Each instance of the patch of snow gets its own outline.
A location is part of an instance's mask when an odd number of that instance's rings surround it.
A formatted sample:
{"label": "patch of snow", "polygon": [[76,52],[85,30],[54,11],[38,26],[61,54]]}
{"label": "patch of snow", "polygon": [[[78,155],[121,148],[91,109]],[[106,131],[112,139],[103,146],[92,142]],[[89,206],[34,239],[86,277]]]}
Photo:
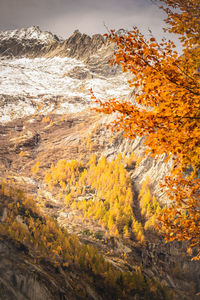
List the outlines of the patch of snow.
{"label": "patch of snow", "polygon": [[0,109],[0,122],[7,122],[11,121],[13,117],[15,118],[19,118],[25,116],[31,115],[35,113],[35,109],[27,102],[19,101],[16,106],[16,103],[10,103],[7,105],[2,108],[4,109]]}
{"label": "patch of snow", "polygon": [[60,108],[55,111],[59,114],[70,113],[76,113],[81,111],[85,108],[86,108],[86,106],[84,107],[81,103],[81,105],[79,104],[75,104],[64,102],[65,103],[61,103]]}
{"label": "patch of snow", "polygon": [[[123,74],[120,74],[109,78],[103,77],[81,80],[69,77],[67,74],[76,67],[78,67],[84,70],[88,69],[84,63],[74,58],[67,58],[55,57],[53,58],[28,58],[10,59],[0,58],[0,94],[4,96],[4,98],[13,96],[14,99],[19,98],[17,102],[2,106],[0,109],[0,122],[6,122],[11,119],[10,115],[12,111],[15,117],[34,114],[36,111],[36,104],[43,103],[46,108],[42,108],[40,112],[45,113],[55,109],[55,101],[61,105],[55,110],[59,113],[76,113],[86,108],[87,105],[93,105],[91,100],[90,89],[92,88],[96,96],[104,101],[114,97],[118,98],[123,97],[128,95],[130,91],[128,87],[127,80]],[[23,102],[20,98],[24,99]]]}
{"label": "patch of snow", "polygon": [[[43,31],[42,32],[38,26],[31,26],[31,27],[19,29],[19,30],[0,31],[0,40],[7,40],[11,38],[14,38],[20,40],[29,40],[36,39],[41,42],[46,43],[47,43],[50,41],[56,40],[55,39],[54,35],[49,32]],[[57,36],[56,38],[58,39]]]}

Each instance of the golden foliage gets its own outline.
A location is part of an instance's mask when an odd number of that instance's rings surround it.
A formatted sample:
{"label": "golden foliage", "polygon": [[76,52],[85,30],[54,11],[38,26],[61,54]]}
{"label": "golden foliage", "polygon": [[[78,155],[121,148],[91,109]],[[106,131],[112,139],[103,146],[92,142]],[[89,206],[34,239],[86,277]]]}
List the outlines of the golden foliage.
{"label": "golden foliage", "polygon": [[20,157],[24,157],[25,156],[25,152],[23,151],[22,150],[19,154]]}
{"label": "golden foliage", "polygon": [[60,160],[54,167],[52,164],[50,171],[46,172],[45,177],[45,181],[50,188],[56,187],[61,187],[62,193],[60,191],[61,198],[63,192],[63,198],[66,204],[74,209],[78,209],[84,212],[84,218],[91,218],[98,221],[101,226],[108,229],[110,234],[116,236],[121,235],[129,239],[133,234],[140,242],[144,240],[143,228],[140,235],[138,230],[133,230],[132,225],[135,221],[135,218],[133,210],[133,195],[131,179],[123,164],[135,162],[136,156],[133,154],[127,158],[119,154],[117,158],[113,161],[109,161],[104,157],[102,157],[98,161],[96,155],[92,155],[86,166],[85,166],[77,161],[72,161]]}
{"label": "golden foliage", "polygon": [[40,164],[40,163],[38,160],[36,163],[32,168],[32,172],[35,174],[37,174],[39,170]]}
{"label": "golden foliage", "polygon": [[47,259],[57,267],[61,266],[64,270],[73,266],[79,266],[81,272],[89,273],[93,276],[100,276],[102,280],[102,284],[109,288],[116,290],[117,296],[128,298],[128,295],[134,290],[135,293],[142,293],[145,285],[145,295],[152,295],[151,289],[154,285],[156,299],[168,299],[168,292],[158,284],[153,281],[146,283],[141,273],[126,272],[122,272],[114,268],[113,265],[104,260],[103,256],[93,246],[80,244],[77,236],[68,234],[66,230],[60,228],[54,219],[43,215],[38,207],[35,203],[34,199],[26,196],[19,190],[13,189],[8,189],[5,183],[2,183],[0,190],[0,197],[4,197],[4,206],[7,200],[8,213],[6,217],[0,224],[0,235],[11,239],[16,243],[22,243],[28,250],[29,254],[39,261],[44,258]]}
{"label": "golden foliage", "polygon": [[[124,72],[129,72],[133,75],[129,83],[134,95],[134,101],[119,101],[115,99],[105,102],[96,98],[92,91],[92,97],[100,106],[97,111],[109,114],[118,111],[119,117],[111,124],[117,130],[123,130],[125,136],[133,139],[137,136],[145,136],[145,143],[147,147],[147,152],[153,156],[167,154],[167,159],[173,157],[173,165],[171,174],[166,180],[166,186],[168,190],[168,196],[173,202],[170,208],[160,217],[166,240],[171,241],[175,239],[181,241],[187,241],[189,247],[195,247],[200,250],[200,196],[199,192],[200,186],[199,172],[200,168],[200,86],[199,63],[200,52],[199,21],[200,17],[199,0],[162,0],[167,6],[163,7],[168,16],[166,21],[169,26],[168,31],[178,33],[183,44],[183,54],[178,54],[172,41],[163,38],[161,44],[152,36],[149,40],[135,27],[124,36],[120,36],[112,29],[109,36],[110,41],[115,42],[117,46],[115,58],[110,62],[121,66]],[[196,257],[200,259],[200,251]]]}
{"label": "golden foliage", "polygon": [[139,194],[139,202],[141,210],[141,214],[145,217],[145,222],[144,229],[146,230],[150,229],[151,230],[155,230],[156,226],[158,222],[157,218],[162,214],[162,210],[159,204],[154,195],[152,195],[150,188],[150,180],[148,176],[144,182],[143,181],[142,187]]}

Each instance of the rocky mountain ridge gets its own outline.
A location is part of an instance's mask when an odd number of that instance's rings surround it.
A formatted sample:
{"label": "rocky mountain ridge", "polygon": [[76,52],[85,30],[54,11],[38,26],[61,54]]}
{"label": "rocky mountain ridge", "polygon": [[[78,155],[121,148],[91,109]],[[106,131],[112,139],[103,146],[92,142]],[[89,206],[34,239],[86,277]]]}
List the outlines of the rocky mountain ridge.
{"label": "rocky mountain ridge", "polygon": [[0,39],[5,42],[6,41],[10,39],[21,40],[21,41],[32,40],[37,40],[38,42],[40,41],[47,44],[53,41],[59,41],[59,39],[55,34],[54,36],[51,32],[45,31],[45,32],[40,29],[39,26],[31,26],[31,27],[13,30],[4,31],[0,31]]}
{"label": "rocky mountain ridge", "polygon": [[0,32],[0,55],[8,57],[39,57],[44,56],[48,57],[57,56],[65,57],[66,56],[70,57],[74,57],[83,59],[95,53],[105,43],[103,35],[96,34],[91,37],[85,34],[81,34],[77,29],[72,35],[72,36],[65,40],[61,39],[49,32],[45,31],[46,32],[41,31],[38,26],[33,26],[23,29]]}

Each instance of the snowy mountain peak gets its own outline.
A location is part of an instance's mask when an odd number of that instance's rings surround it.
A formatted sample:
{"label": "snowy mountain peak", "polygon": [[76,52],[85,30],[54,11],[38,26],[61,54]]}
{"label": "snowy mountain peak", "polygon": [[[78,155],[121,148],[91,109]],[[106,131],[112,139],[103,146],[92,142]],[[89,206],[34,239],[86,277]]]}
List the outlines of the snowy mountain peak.
{"label": "snowy mountain peak", "polygon": [[11,39],[22,40],[37,40],[44,43],[48,43],[52,41],[59,41],[59,38],[51,33],[47,31],[43,31],[38,27],[40,26],[31,26],[31,27],[13,30],[5,31],[0,31],[0,40],[3,41]]}

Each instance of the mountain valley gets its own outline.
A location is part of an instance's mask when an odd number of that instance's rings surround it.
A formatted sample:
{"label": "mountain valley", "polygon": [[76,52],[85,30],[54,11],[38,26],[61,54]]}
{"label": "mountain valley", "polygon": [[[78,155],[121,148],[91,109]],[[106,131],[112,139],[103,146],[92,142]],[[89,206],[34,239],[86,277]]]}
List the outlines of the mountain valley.
{"label": "mountain valley", "polygon": [[[170,203],[160,185],[171,169],[171,161],[166,162],[163,155],[155,159],[145,155],[144,137],[130,140],[123,138],[123,133],[112,132],[106,125],[113,121],[117,115],[106,115],[97,113],[94,109],[96,104],[91,98],[90,88],[102,100],[107,101],[111,98],[128,99],[134,101],[128,84],[129,74],[123,73],[118,67],[108,65],[116,48],[101,35],[88,36],[77,31],[65,41],[48,32],[42,32],[37,26],[24,29],[0,33],[0,172],[2,180],[1,187],[0,224],[2,232],[0,236],[0,299],[117,299],[197,299],[200,288],[200,263],[191,260],[191,253],[187,253],[184,244],[176,242],[166,244],[162,236],[155,228],[156,212]],[[57,244],[64,245],[66,229],[69,239],[71,256],[64,259],[65,252]],[[39,236],[40,230],[46,230],[48,243],[42,244],[45,235],[38,238],[38,247],[34,243],[34,236]],[[43,225],[50,224],[51,232]],[[18,189],[24,192],[24,196],[18,194]],[[35,229],[30,225],[35,220]],[[40,214],[35,206],[39,206]],[[125,272],[122,276],[117,272]],[[26,202],[26,197],[32,199]]]}

